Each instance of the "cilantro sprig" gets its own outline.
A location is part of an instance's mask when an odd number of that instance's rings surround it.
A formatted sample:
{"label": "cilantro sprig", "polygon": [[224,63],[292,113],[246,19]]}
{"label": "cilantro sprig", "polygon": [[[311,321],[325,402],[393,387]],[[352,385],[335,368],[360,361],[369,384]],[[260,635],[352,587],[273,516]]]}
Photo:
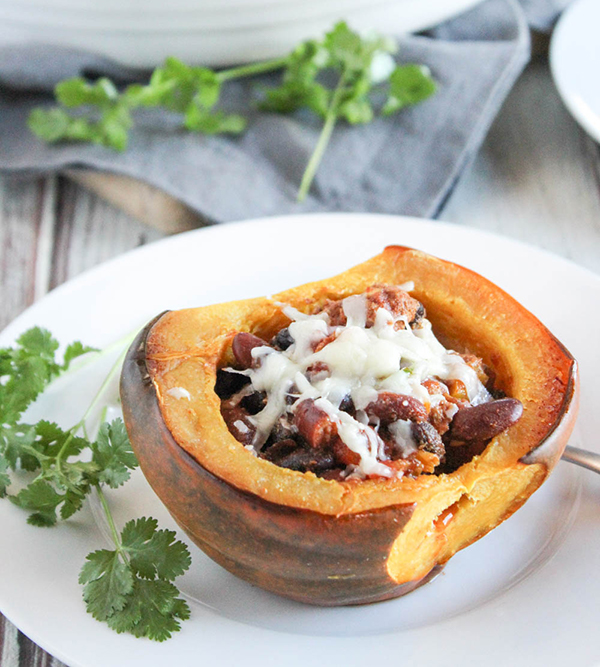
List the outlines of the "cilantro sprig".
{"label": "cilantro sprig", "polygon": [[[20,421],[24,412],[54,378],[69,368],[73,360],[95,350],[76,341],[67,347],[61,363],[56,357],[59,344],[47,330],[35,327],[18,338],[15,347],[0,349],[0,494],[29,513],[27,520],[32,526],[49,527],[72,516],[81,508],[86,497],[95,491],[99,499],[114,542],[114,549],[101,549],[88,555],[79,577],[87,610],[98,620],[105,622],[116,631],[163,641],[180,628],[180,621],[188,618],[191,610],[172,581],[189,569],[191,558],[186,545],[176,539],[173,531],[159,529],[155,519],[145,518],[129,521],[119,534],[103,489],[118,488],[126,482],[138,464],[122,420],[101,423],[95,438],[89,438],[87,423],[120,366],[121,357],[108,375],[82,419],[67,431],[55,423],[43,420],[30,424]],[[16,473],[27,475],[27,483],[16,493],[10,493]]]}
{"label": "cilantro sprig", "polygon": [[391,56],[398,49],[394,41],[377,35],[362,35],[350,29],[345,22],[339,22],[323,38],[304,41],[285,57],[218,71],[203,67],[192,67],[173,57],[167,58],[162,66],[154,70],[147,84],[133,84],[120,89],[106,77],[92,82],[78,76],[61,82],[55,87],[55,96],[60,106],[52,108],[35,108],[27,122],[32,132],[48,143],[67,141],[92,142],[121,152],[127,148],[135,110],[139,108],[162,108],[180,115],[182,127],[191,132],[206,134],[241,134],[247,126],[247,120],[239,114],[228,113],[219,108],[222,89],[227,82],[269,72],[282,72],[280,85],[263,90],[259,106],[263,111],[286,114],[306,108],[323,119],[322,131],[304,172],[298,192],[299,202],[306,197],[337,122],[341,120],[353,125],[370,123],[377,115],[388,116],[428,98],[435,92],[436,86],[428,68],[413,64],[396,66]]}

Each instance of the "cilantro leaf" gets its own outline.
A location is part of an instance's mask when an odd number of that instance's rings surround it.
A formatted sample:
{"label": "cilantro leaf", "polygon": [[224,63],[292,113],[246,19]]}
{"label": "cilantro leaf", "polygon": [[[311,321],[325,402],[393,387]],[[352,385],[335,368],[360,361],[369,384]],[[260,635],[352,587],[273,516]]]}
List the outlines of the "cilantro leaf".
{"label": "cilantro leaf", "polygon": [[178,597],[179,591],[172,583],[162,580],[148,580],[135,578],[132,594],[127,598],[126,606],[121,610],[115,612],[108,617],[107,622],[112,629],[119,633],[128,632],[137,637],[144,637],[161,642],[171,637],[173,632],[180,630],[180,621],[189,618],[190,612],[189,607],[185,601]]}
{"label": "cilantro leaf", "polygon": [[57,523],[56,509],[63,499],[62,495],[56,492],[54,488],[47,482],[40,479],[34,481],[16,495],[10,497],[11,502],[24,509],[33,512],[29,516],[27,520],[30,524],[43,527],[53,526]]}
{"label": "cilantro leaf", "polygon": [[156,520],[151,518],[141,518],[127,523],[120,536],[116,551],[102,550],[89,554],[78,579],[84,586],[84,598],[87,609],[97,620],[106,621],[117,633],[128,632],[137,637],[145,637],[158,641],[164,641],[180,628],[180,621],[189,618],[189,606],[179,595],[179,590],[170,581],[187,570],[190,564],[190,555],[185,544],[175,541],[175,535],[172,531],[158,530]]}
{"label": "cilantro leaf", "polygon": [[117,488],[129,479],[131,470],[137,467],[138,463],[132,450],[128,435],[122,420],[116,419],[110,424],[104,422],[101,426],[96,441],[92,446],[93,455],[92,460],[99,470],[98,481],[106,484],[113,488]]}
{"label": "cilantro leaf", "polygon": [[35,327],[22,334],[18,339],[15,347],[0,349],[0,430],[0,447],[5,440],[2,432],[7,426],[16,424],[20,416],[45,388],[52,378],[60,373],[60,367],[55,359],[55,354],[58,347],[58,343],[47,330]]}
{"label": "cilantro leaf", "polygon": [[4,456],[8,464],[13,470],[17,470],[19,466],[24,470],[32,472],[38,470],[40,466],[39,459],[36,452],[31,453],[30,448],[36,440],[35,427],[24,424],[17,424],[15,425],[5,425],[2,432]]}
{"label": "cilantro leaf", "polygon": [[32,110],[27,122],[29,129],[39,138],[49,143],[55,143],[63,141],[77,141],[99,143],[101,134],[98,124],[83,117],[73,116],[61,108],[46,109],[42,108],[37,108]]}
{"label": "cilantro leaf", "polygon": [[390,115],[407,106],[416,104],[426,99],[435,93],[436,89],[436,85],[427,67],[411,64],[409,65],[399,66],[390,74],[390,87],[389,96],[382,110],[383,115]]}
{"label": "cilantro leaf", "polygon": [[[177,540],[173,531],[159,529],[155,519],[144,518],[128,522],[120,535],[116,531],[110,509],[101,488],[105,484],[115,488],[124,483],[138,464],[122,420],[101,424],[95,443],[77,434],[81,428],[85,432],[85,417],[68,431],[45,419],[31,425],[19,422],[20,416],[54,377],[68,368],[73,359],[92,350],[79,342],[71,343],[66,349],[62,363],[56,359],[58,343],[47,330],[35,327],[24,333],[13,348],[0,348],[0,498],[6,496],[11,483],[10,468],[36,472],[37,476],[16,494],[7,496],[13,504],[29,512],[28,523],[40,527],[54,526],[60,518],[67,519],[77,512],[92,489],[97,489],[112,532],[116,549],[96,551],[88,555],[79,577],[87,610],[98,620],[106,622],[118,632],[129,632],[136,636],[163,641],[180,628],[180,622],[189,617],[190,609],[171,581],[188,569],[191,558],[186,545]],[[64,90],[71,104],[87,101],[78,85]],[[91,461],[75,458],[85,450],[91,451]],[[118,370],[117,363],[109,376]]]}
{"label": "cilantro leaf", "polygon": [[58,342],[48,330],[37,327],[34,327],[24,332],[17,340],[17,344],[26,355],[35,355],[52,364],[55,362],[55,354],[59,346]]}
{"label": "cilantro leaf", "polygon": [[8,464],[4,457],[0,454],[0,498],[6,497],[7,490],[11,483],[11,479],[8,473]]}
{"label": "cilantro leaf", "polygon": [[175,541],[176,537],[174,531],[166,530],[157,530],[157,523],[155,519],[149,518],[141,518],[135,521],[131,521],[126,524],[122,532],[122,541],[123,549],[127,552],[131,566],[135,573],[143,578],[150,579],[156,577],[171,581],[182,574],[188,569],[192,559],[187,548],[181,541]]}
{"label": "cilantro leaf", "polygon": [[290,113],[305,107],[322,116],[326,114],[330,96],[329,90],[319,83],[293,79],[285,82],[279,87],[266,91],[265,98],[260,105],[261,109],[278,113]]}
{"label": "cilantro leaf", "polygon": [[246,126],[246,121],[242,116],[235,114],[225,114],[221,111],[211,112],[204,108],[199,104],[191,103],[186,112],[184,124],[187,129],[193,131],[211,135],[220,133],[237,134],[243,132]]}
{"label": "cilantro leaf", "polygon": [[91,120],[82,116],[73,116],[60,108],[43,109],[39,108],[32,110],[27,122],[29,129],[41,139],[49,143],[56,143],[62,141],[88,142],[108,147],[118,151],[123,151],[127,147],[128,139],[128,131],[132,123],[130,111],[125,105],[104,108],[99,120]]}
{"label": "cilantro leaf", "polygon": [[58,83],[55,88],[55,95],[57,100],[63,105],[67,107],[75,107],[86,105],[106,106],[111,105],[118,99],[119,93],[114,83],[107,78],[100,78],[92,84],[80,77],[74,77]]}
{"label": "cilantro leaf", "polygon": [[65,353],[61,370],[66,370],[69,368],[72,361],[79,357],[92,352],[99,352],[98,348],[83,345],[80,341],[75,341],[67,346]]}
{"label": "cilantro leaf", "polygon": [[79,583],[84,586],[83,595],[87,611],[99,621],[105,621],[113,614],[125,608],[127,604],[127,596],[133,591],[134,578],[130,569],[121,559],[117,551],[103,549],[89,553],[79,576]]}
{"label": "cilantro leaf", "polygon": [[350,99],[342,104],[340,106],[339,112],[341,117],[343,117],[349,124],[365,124],[371,122],[374,116],[373,108],[369,100],[360,97],[356,99]]}
{"label": "cilantro leaf", "polygon": [[32,446],[43,455],[47,457],[55,458],[63,447],[65,447],[62,455],[64,459],[79,454],[82,450],[88,446],[88,442],[85,438],[74,436],[71,431],[65,431],[55,423],[44,420],[41,420],[34,425],[35,433],[35,438],[32,443]]}

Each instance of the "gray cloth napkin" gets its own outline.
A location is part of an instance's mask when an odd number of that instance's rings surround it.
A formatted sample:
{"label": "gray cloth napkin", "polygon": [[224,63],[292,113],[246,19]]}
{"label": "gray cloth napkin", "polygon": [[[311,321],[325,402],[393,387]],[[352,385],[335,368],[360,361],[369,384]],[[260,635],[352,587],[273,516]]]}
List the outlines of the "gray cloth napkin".
{"label": "gray cloth napkin", "polygon": [[[306,112],[291,116],[256,113],[250,101],[252,84],[246,80],[226,85],[223,107],[249,116],[248,130],[241,138],[213,137],[186,134],[177,127],[179,121],[170,113],[152,110],[139,115],[126,153],[118,154],[102,147],[74,144],[46,146],[28,131],[25,120],[33,107],[51,103],[50,91],[57,80],[81,74],[104,74],[126,83],[145,75],[97,56],[63,48],[35,45],[0,49],[0,169],[11,172],[42,173],[67,167],[83,166],[123,174],[145,181],[179,198],[210,220],[220,222],[268,215],[312,211],[364,211],[433,217],[439,211],[460,174],[478,148],[503,101],[529,58],[529,31],[523,10],[516,0],[491,0],[423,35],[404,36],[400,41],[399,61],[428,64],[439,85],[436,95],[418,106],[404,110],[392,118],[378,119],[367,126],[351,127],[339,123],[307,200],[299,206],[295,200],[299,180],[319,134],[319,121]],[[554,16],[553,0],[528,0],[531,7],[544,7],[537,18]],[[271,74],[258,82],[268,84],[276,80]]]}

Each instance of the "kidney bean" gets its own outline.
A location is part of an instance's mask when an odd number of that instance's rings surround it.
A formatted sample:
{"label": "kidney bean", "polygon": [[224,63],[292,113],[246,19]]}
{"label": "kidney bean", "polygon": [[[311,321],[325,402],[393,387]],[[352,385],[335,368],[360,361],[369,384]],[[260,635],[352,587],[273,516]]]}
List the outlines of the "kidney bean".
{"label": "kidney bean", "polygon": [[411,433],[417,444],[418,449],[424,451],[432,453],[436,455],[441,459],[445,456],[445,447],[440,435],[433,425],[427,422],[413,423],[411,427]]}
{"label": "kidney bean", "polygon": [[218,369],[217,374],[216,381],[214,389],[217,396],[223,400],[228,398],[237,392],[250,382],[250,378],[244,375],[227,371],[223,369]]}
{"label": "kidney bean", "polygon": [[334,466],[334,459],[331,452],[313,449],[308,449],[299,445],[294,439],[288,439],[276,443],[267,449],[261,452],[260,456],[279,466],[293,470],[304,472],[310,471],[315,473],[324,471],[330,469]]}
{"label": "kidney bean", "polygon": [[250,422],[248,412],[242,408],[239,404],[231,400],[221,402],[221,413],[231,434],[240,442],[245,445],[252,444],[256,430],[256,427]]}
{"label": "kidney bean", "polygon": [[256,365],[256,361],[252,356],[251,352],[255,347],[269,346],[267,343],[258,337],[246,332],[240,332],[234,338],[232,344],[232,351],[239,365],[244,369],[246,369]]}
{"label": "kidney bean", "polygon": [[352,450],[337,436],[333,445],[333,454],[336,462],[345,467],[351,465],[356,465],[360,464],[360,455]]}
{"label": "kidney bean", "polygon": [[365,407],[368,417],[377,417],[382,424],[388,424],[400,420],[408,420],[416,422],[422,422],[427,420],[427,412],[425,406],[418,400],[410,396],[383,391],[379,393],[378,398]]}
{"label": "kidney bean", "polygon": [[454,439],[468,441],[478,441],[489,440],[514,424],[520,419],[523,409],[521,402],[511,397],[492,401],[475,406],[461,409],[453,418],[450,435]]}
{"label": "kidney bean", "polygon": [[383,440],[385,453],[388,458],[392,461],[402,459],[405,453],[405,449],[398,443],[395,440],[387,428],[387,427],[383,426],[378,429],[378,436]]}
{"label": "kidney bean", "polygon": [[330,419],[326,412],[316,406],[313,399],[305,399],[299,403],[295,410],[294,421],[299,433],[312,448],[322,448],[329,444],[337,435],[337,426]]}

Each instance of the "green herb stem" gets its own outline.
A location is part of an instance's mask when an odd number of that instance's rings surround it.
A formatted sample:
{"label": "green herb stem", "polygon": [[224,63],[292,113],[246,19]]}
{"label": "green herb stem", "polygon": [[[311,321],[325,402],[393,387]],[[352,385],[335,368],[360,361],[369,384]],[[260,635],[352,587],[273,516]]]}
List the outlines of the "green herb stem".
{"label": "green herb stem", "polygon": [[344,91],[346,76],[345,71],[341,76],[335,89],[327,112],[322,130],[314,150],[304,171],[298,192],[297,199],[299,203],[305,199],[310,189],[312,183],[323,157],[331,137],[334,128],[338,118],[338,110]]}
{"label": "green herb stem", "polygon": [[129,560],[126,553],[123,549],[121,539],[118,531],[116,527],[112,513],[106,497],[100,485],[96,485],[96,490],[106,518],[116,550],[127,565],[129,565]]}
{"label": "green herb stem", "polygon": [[287,57],[280,58],[227,69],[216,73],[216,77],[219,82],[223,82],[270,72],[279,70],[287,65],[289,58]]}
{"label": "green herb stem", "polygon": [[133,336],[131,334],[125,343],[125,347],[111,368],[80,421],[75,424],[70,430],[69,435],[61,447],[56,457],[56,466],[59,472],[61,468],[62,456],[67,449],[70,443],[80,429],[82,429],[87,439],[88,437],[87,428],[86,424],[89,417],[93,410],[101,399],[114,377],[121,367],[126,353]]}

